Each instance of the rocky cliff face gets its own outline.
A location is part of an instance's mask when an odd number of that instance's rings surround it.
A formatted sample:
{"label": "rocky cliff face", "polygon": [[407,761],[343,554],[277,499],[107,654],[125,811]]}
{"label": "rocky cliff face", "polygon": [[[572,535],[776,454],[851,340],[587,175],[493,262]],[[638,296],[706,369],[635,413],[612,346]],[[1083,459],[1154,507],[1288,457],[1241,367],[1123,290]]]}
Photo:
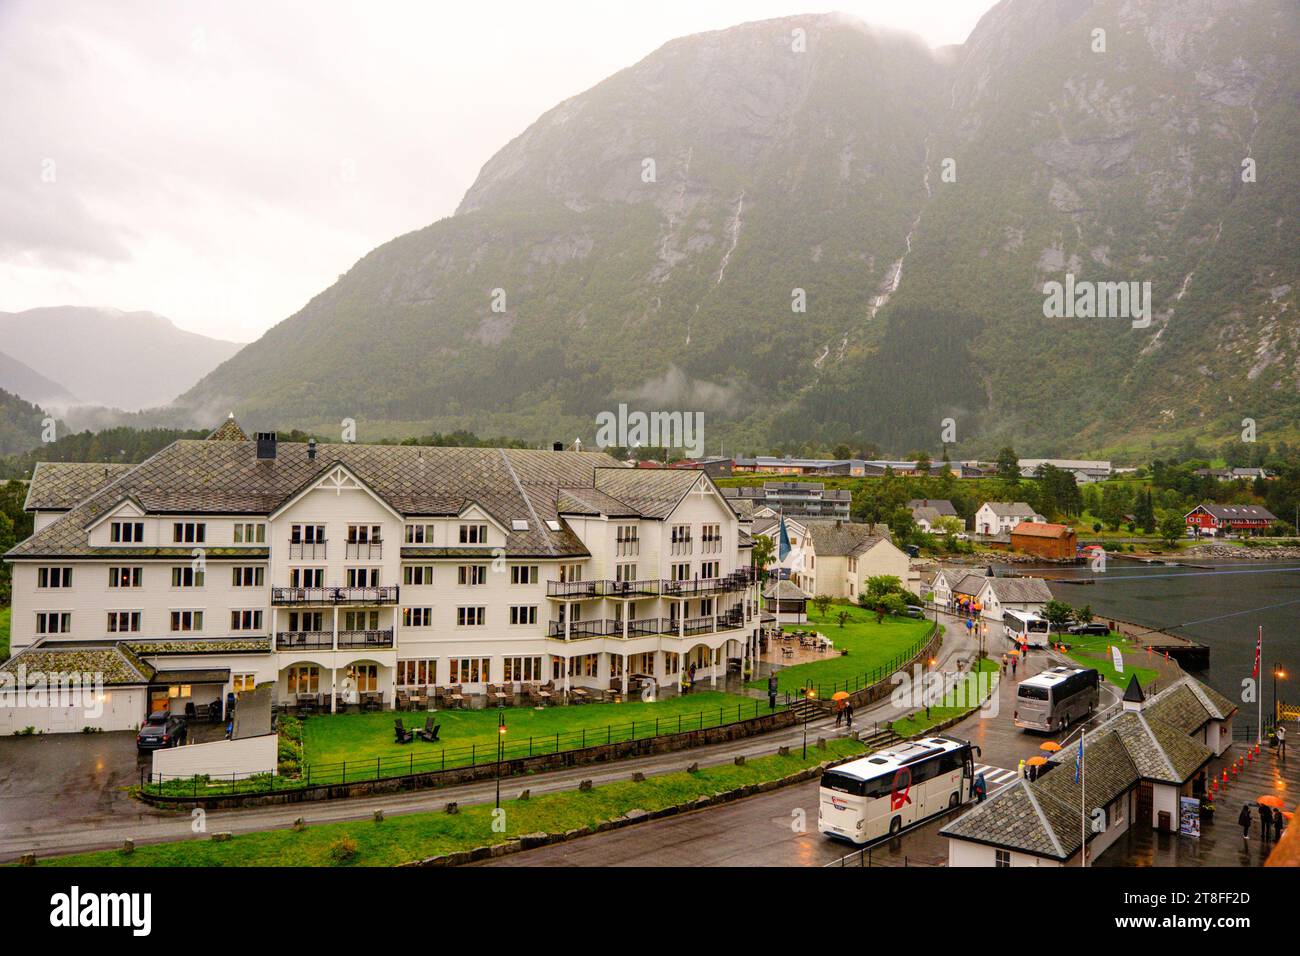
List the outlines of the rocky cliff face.
{"label": "rocky cliff face", "polygon": [[[344,414],[542,437],[592,432],[592,415],[621,401],[708,412],[716,439],[763,448],[775,439],[873,442],[892,449],[937,448],[942,418],[953,417],[965,448],[1012,438],[1023,452],[1080,450],[1230,422],[1245,404],[1279,422],[1300,404],[1294,320],[1296,188],[1296,17],[1284,0],[1186,0],[1166,4],[1081,0],[1007,0],[989,12],[964,46],[936,52],[836,15],[767,21],[681,39],[545,114],[487,163],[454,216],[377,248],[336,284],[201,383],[183,402],[190,408],[228,404],[283,424],[313,424]],[[1069,272],[1086,281],[1150,281],[1153,319],[1144,329],[1119,320],[1048,320],[1043,314],[1043,284]],[[1244,158],[1257,160],[1256,182],[1241,182]]]}

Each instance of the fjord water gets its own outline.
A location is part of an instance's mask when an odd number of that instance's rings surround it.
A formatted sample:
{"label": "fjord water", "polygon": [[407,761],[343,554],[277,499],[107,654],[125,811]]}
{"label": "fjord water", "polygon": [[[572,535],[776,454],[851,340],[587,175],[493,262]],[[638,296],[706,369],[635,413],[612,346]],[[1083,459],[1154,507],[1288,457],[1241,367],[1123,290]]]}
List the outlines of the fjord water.
{"label": "fjord water", "polygon": [[1201,567],[1173,567],[1113,559],[1104,573],[1085,567],[1015,567],[1015,572],[1046,571],[1049,577],[1094,582],[1090,585],[1053,585],[1057,597],[1077,607],[1088,604],[1099,617],[1107,615],[1181,635],[1210,646],[1210,668],[1195,675],[1234,700],[1241,699],[1241,680],[1250,676],[1258,627],[1263,626],[1264,642],[1262,691],[1266,708],[1272,704],[1272,669],[1279,664],[1288,677],[1278,682],[1278,696],[1285,701],[1300,701],[1300,561],[1281,562],[1204,560],[1194,562]]}

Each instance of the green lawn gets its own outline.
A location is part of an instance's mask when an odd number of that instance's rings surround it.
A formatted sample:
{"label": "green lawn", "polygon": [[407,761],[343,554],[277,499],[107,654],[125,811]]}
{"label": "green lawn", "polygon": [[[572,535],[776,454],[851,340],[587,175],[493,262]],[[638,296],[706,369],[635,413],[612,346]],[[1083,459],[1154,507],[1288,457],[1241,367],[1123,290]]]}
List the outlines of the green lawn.
{"label": "green lawn", "polygon": [[[754,759],[741,766],[727,765],[652,777],[639,784],[629,781],[600,785],[586,792],[572,790],[539,796],[527,801],[505,800],[502,804],[504,826],[494,833],[492,804],[465,806],[455,815],[437,812],[395,816],[381,822],[364,821],[311,826],[298,833],[290,828],[237,836],[223,843],[205,837],[139,847],[130,855],[114,850],[40,860],[42,866],[148,867],[287,866],[391,866],[431,856],[495,844],[533,832],[561,833],[619,817],[634,809],[652,811],[718,792],[780,778],[824,761],[864,753],[862,744],[848,739],[831,739],[826,750],[811,749],[805,760],[794,747],[789,757],[773,756]],[[509,793],[517,793],[521,783],[512,780],[506,787]]]}
{"label": "green lawn", "polygon": [[[507,758],[554,752],[560,750],[715,726],[768,713],[767,702],[720,692],[701,691],[648,703],[637,700],[615,704],[593,704],[536,709],[524,707],[505,709]],[[440,743],[396,744],[393,722],[400,717],[408,727],[423,727],[427,714],[412,712],[383,712],[312,717],[304,722],[305,762],[316,768],[346,762],[356,765],[358,776],[349,771],[348,779],[361,779],[360,773],[378,758],[387,762],[408,760],[411,754],[440,759],[444,749],[450,765],[468,765],[475,756],[478,762],[495,759],[498,734],[498,710],[488,709],[467,711],[443,710],[431,715],[440,727]]]}
{"label": "green lawn", "polygon": [[[1131,643],[1113,632],[1107,636],[1080,636],[1066,635],[1065,639],[1070,647],[1067,655],[1082,666],[1095,668],[1105,680],[1122,689],[1126,687],[1132,675],[1136,674],[1141,685],[1148,685],[1157,678],[1158,672],[1154,669],[1136,665],[1131,662],[1145,654]],[[1120,674],[1114,668],[1109,648],[1111,644],[1118,646],[1125,658],[1125,674]]]}
{"label": "green lawn", "polygon": [[[888,676],[886,671],[896,667],[922,644],[931,626],[931,621],[902,617],[886,617],[883,623],[877,625],[874,613],[858,607],[832,604],[825,617],[810,607],[808,625],[785,625],[785,631],[814,629],[833,641],[834,649],[821,660],[798,664],[778,671],[779,692],[797,694],[809,683],[818,686],[818,696],[827,696],[848,684],[850,690],[873,683]],[[842,629],[836,622],[839,611],[849,611],[850,619]],[[766,680],[758,680],[747,686],[766,689]],[[845,648],[849,651],[847,657],[838,653]]]}
{"label": "green lawn", "polygon": [[893,729],[899,736],[908,737],[915,736],[942,722],[964,715],[978,707],[990,692],[995,693],[998,679],[997,675],[981,689],[977,676],[980,672],[998,675],[999,661],[992,658],[986,658],[981,661],[975,673],[968,673],[960,684],[948,691],[941,704],[931,707],[929,718],[922,709],[910,716],[893,722]]}
{"label": "green lawn", "polygon": [[0,608],[0,662],[7,660],[9,656],[11,611],[11,607]]}

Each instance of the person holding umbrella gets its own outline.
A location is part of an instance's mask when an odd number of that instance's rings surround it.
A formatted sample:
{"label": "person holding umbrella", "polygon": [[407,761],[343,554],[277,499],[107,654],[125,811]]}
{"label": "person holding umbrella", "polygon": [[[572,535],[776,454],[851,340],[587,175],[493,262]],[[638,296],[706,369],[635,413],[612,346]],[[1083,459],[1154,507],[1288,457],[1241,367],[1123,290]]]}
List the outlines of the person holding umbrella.
{"label": "person holding umbrella", "polygon": [[1248,841],[1250,829],[1253,821],[1253,817],[1248,804],[1243,804],[1239,816],[1238,821],[1242,828],[1244,841]]}
{"label": "person holding umbrella", "polygon": [[844,719],[849,693],[842,691],[838,691],[831,696],[835,703],[836,715],[836,727],[840,727]]}

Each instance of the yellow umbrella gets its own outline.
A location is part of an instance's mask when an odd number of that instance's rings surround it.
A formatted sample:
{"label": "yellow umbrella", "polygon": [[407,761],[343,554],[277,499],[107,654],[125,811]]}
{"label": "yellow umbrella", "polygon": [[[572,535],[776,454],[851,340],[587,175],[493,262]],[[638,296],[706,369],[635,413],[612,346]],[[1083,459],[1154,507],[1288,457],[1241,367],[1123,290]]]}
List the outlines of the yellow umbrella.
{"label": "yellow umbrella", "polygon": [[836,692],[832,695],[832,700],[840,700],[847,699],[851,696],[848,692],[840,691]]}
{"label": "yellow umbrella", "polygon": [[1059,752],[1062,748],[1061,744],[1053,741],[1046,741],[1040,747],[1040,749],[1050,752]]}
{"label": "yellow umbrella", "polygon": [[1285,806],[1285,802],[1279,797],[1268,793],[1257,798],[1258,804],[1281,809]]}
{"label": "yellow umbrella", "polygon": [[1027,766],[1043,766],[1048,762],[1046,758],[1042,756],[1033,756],[1026,761]]}

